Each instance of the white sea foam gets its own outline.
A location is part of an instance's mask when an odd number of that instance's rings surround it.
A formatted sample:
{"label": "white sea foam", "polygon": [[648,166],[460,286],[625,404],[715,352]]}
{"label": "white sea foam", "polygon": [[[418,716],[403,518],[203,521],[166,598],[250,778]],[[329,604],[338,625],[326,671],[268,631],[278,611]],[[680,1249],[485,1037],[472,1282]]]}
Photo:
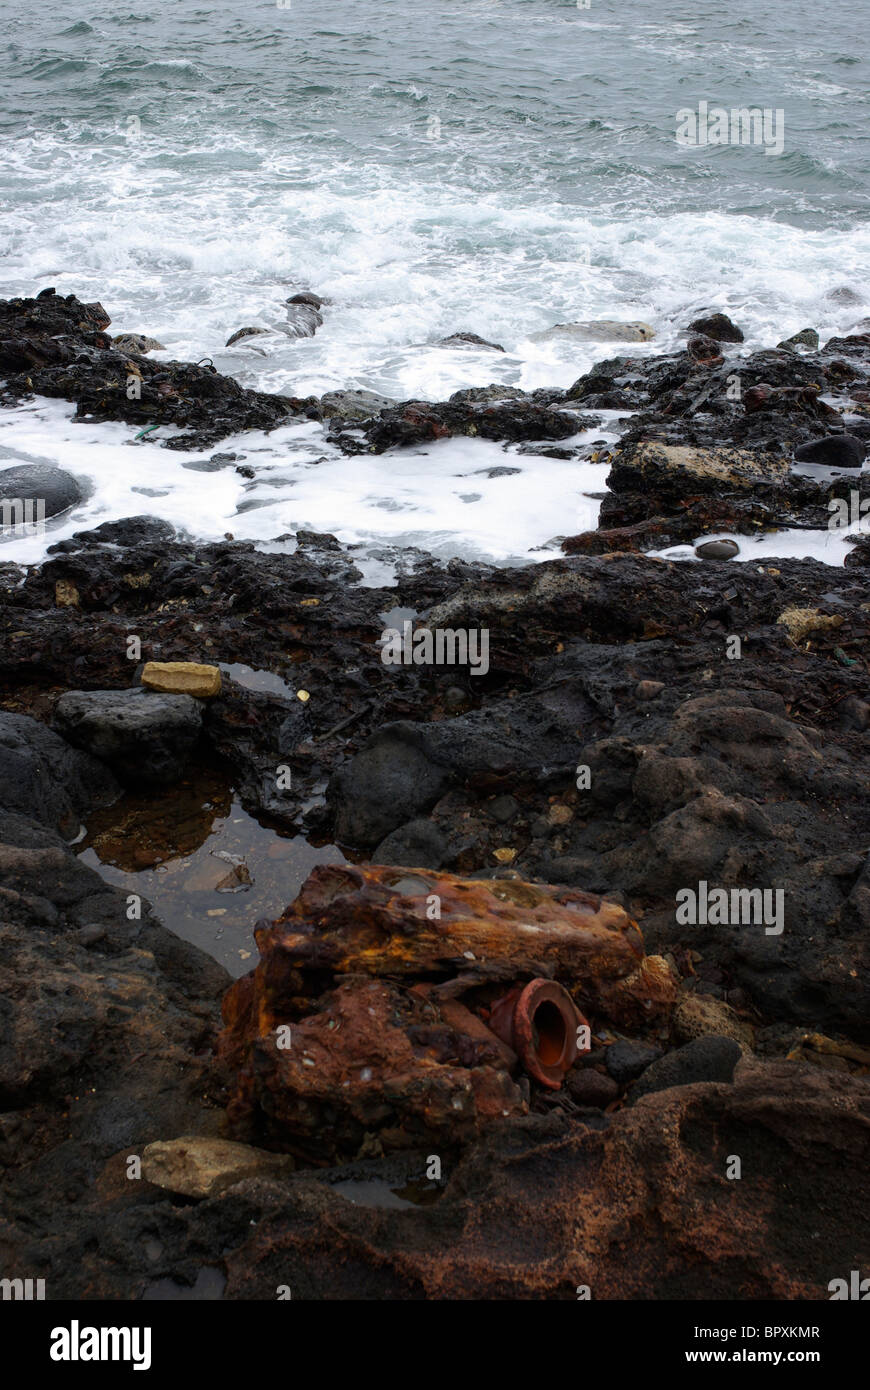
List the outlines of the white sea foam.
{"label": "white sea foam", "polygon": [[[596,527],[600,501],[591,495],[606,491],[607,464],[518,453],[517,447],[463,437],[375,455],[346,456],[325,443],[322,425],[309,421],[290,424],[270,433],[252,432],[231,437],[207,452],[168,451],[157,442],[168,430],[134,444],[136,428],[122,423],[73,422],[73,405],[43,398],[0,413],[0,469],[36,461],[64,468],[79,480],[86,494],[84,502],[60,517],[47,520],[43,534],[0,536],[0,560],[35,564],[51,545],[103,522],[141,514],[159,517],[199,541],[218,541],[228,534],[275,549],[274,540],[303,528],[333,533],[344,543],[363,547],[362,558],[380,545],[414,546],[445,558],[455,555],[510,564],[552,558],[560,549],[546,543]],[[741,547],[734,563],[778,557],[811,557],[841,567],[851,547],[847,537],[866,534],[869,524],[865,518],[841,530],[791,530],[750,537],[722,533],[697,539],[732,539]],[[616,439],[613,426],[619,412],[606,412],[603,424],[558,443],[566,447]],[[231,463],[209,473],[184,466],[206,462],[214,452],[236,453],[238,461],[256,469],[253,480],[239,475]],[[695,560],[692,546],[682,545],[649,552],[673,560]],[[377,558],[362,566],[369,582],[386,582],[387,570]],[[491,478],[490,471],[519,470]]]}
{"label": "white sea foam", "polygon": [[647,552],[662,559],[699,562],[700,557],[695,555],[693,545],[702,541],[731,540],[739,546],[739,551],[733,558],[733,563],[764,563],[773,558],[813,559],[829,565],[842,567],[847,556],[853,551],[855,538],[867,536],[870,532],[866,516],[847,527],[827,529],[788,529],[752,536],[725,532],[700,535],[693,544],[683,544]]}
{"label": "white sea foam", "polygon": [[[492,442],[460,438],[380,455],[346,456],[324,444],[322,427],[313,421],[289,425],[266,435],[254,431],[222,441],[219,452],[235,452],[257,471],[255,479],[246,481],[231,464],[207,474],[183,466],[208,459],[211,453],[176,452],[146,440],[131,446],[136,428],[120,423],[72,422],[72,405],[40,399],[0,414],[0,469],[29,460],[49,461],[73,474],[87,488],[88,498],[69,513],[46,523],[45,534],[0,539],[0,558],[30,564],[40,559],[48,546],[105,521],[145,514],[163,518],[200,540],[219,540],[225,535],[265,542],[302,528],[331,532],[348,544],[414,545],[445,557],[461,555],[514,563],[542,557],[533,547],[596,526],[599,502],[585,494],[604,490],[607,465],[526,455]],[[611,437],[595,428],[564,442],[571,445]],[[493,469],[516,469],[507,476],[487,477]]]}
{"label": "white sea foam", "polygon": [[[391,183],[378,166],[339,161],[312,183],[300,157],[280,147],[265,154],[240,136],[216,131],[212,167],[198,169],[194,185],[178,154],[157,137],[109,151],[41,136],[16,148],[18,183],[36,188],[51,171],[55,198],[50,222],[40,201],[23,197],[10,212],[3,268],[7,292],[31,294],[51,283],[61,292],[101,298],[113,317],[112,331],[144,331],[162,340],[172,356],[196,360],[207,355],[248,385],[303,394],[365,383],[389,396],[436,398],[462,387],[496,381],[525,387],[567,386],[596,360],[625,350],[645,354],[675,347],[692,314],[709,305],[728,311],[746,331],[746,351],[770,345],[810,324],[824,337],[846,332],[870,312],[870,301],[845,306],[826,297],[831,289],[846,284],[865,296],[870,262],[870,227],[822,231],[722,212],[601,216],[531,195],[525,203],[509,192],[430,183],[422,172]],[[286,320],[285,298],[305,285],[332,299],[316,338],[260,344],[266,355],[223,346],[234,330],[251,322],[279,325]],[[649,321],[657,332],[650,345],[534,344],[529,336],[558,322],[599,318]],[[507,348],[505,355],[434,348],[439,337],[470,330]]]}

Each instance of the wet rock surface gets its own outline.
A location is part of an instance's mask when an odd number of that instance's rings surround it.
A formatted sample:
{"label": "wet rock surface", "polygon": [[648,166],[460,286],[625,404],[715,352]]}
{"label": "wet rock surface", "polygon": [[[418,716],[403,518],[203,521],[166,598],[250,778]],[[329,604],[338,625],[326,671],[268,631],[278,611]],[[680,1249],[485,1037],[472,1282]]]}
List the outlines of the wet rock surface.
{"label": "wet rock surface", "polygon": [[396,405],[395,401],[378,393],[362,390],[354,391],[335,391],[326,393],[321,399],[320,405],[324,418],[329,420],[356,421],[366,420],[378,415],[383,410]]}
{"label": "wet rock surface", "polygon": [[176,780],[201,733],[202,713],[199,705],[190,695],[153,693],[143,688],[119,691],[71,691],[61,697],[55,708],[55,721],[67,740],[97,757],[125,781],[159,783]]}
{"label": "wet rock surface", "polygon": [[438,346],[445,347],[460,347],[483,348],[501,352],[506,351],[502,346],[487,340],[472,332],[458,332],[439,340]]}
{"label": "wet rock surface", "polygon": [[58,515],[70,509],[82,500],[84,492],[79,482],[65,470],[43,464],[28,464],[19,466],[6,467],[0,470],[0,527],[23,519],[24,514],[18,515],[14,509],[7,513],[6,509],[18,499],[30,501],[34,508],[29,519],[35,515],[35,508],[38,503],[42,514],[46,518]]}
{"label": "wet rock surface", "polygon": [[[859,335],[827,342],[820,350],[768,349],[722,360],[698,360],[691,350],[663,357],[617,357],[597,364],[568,390],[567,397],[584,407],[632,410],[612,455],[607,497],[602,501],[598,530],[565,541],[566,553],[603,553],[617,549],[641,550],[694,541],[705,532],[727,530],[751,534],[787,526],[824,529],[831,523],[832,507],[857,491],[860,503],[870,495],[861,467],[870,430],[862,400],[870,382],[870,338]],[[835,471],[808,475],[803,470],[810,463]]]}
{"label": "wet rock surface", "polygon": [[513,442],[568,438],[594,421],[560,408],[564,393],[544,389],[527,394],[516,388],[494,387],[458,392],[446,403],[408,402],[381,410],[377,418],[362,424],[362,438],[340,430],[328,438],[349,455],[367,452],[379,454],[392,447],[408,447],[457,435]]}
{"label": "wet rock surface", "polygon": [[[0,372],[6,378],[0,396],[6,403],[36,394],[76,401],[76,419],[119,420],[142,426],[159,424],[175,427],[178,432],[163,440],[164,447],[187,450],[204,448],[244,429],[270,430],[297,413],[304,414],[317,403],[244,389],[232,379],[218,374],[212,366],[175,362],[156,362],[137,352],[117,347],[103,330],[111,321],[101,306],[84,305],[73,295],[63,297],[48,289],[33,299],[0,300]],[[128,392],[131,381],[139,386]]]}
{"label": "wet rock surface", "polygon": [[[135,630],[149,659],[238,662],[284,675],[286,696],[245,688],[227,676],[219,697],[201,704],[202,738],[230,762],[245,807],[289,824],[338,835],[358,852],[372,854],[387,836],[405,837],[412,866],[493,875],[506,863],[527,878],[626,893],[662,947],[703,934],[702,951],[776,1016],[802,1019],[810,998],[820,1028],[866,1027],[862,883],[868,846],[866,724],[855,714],[866,701],[867,595],[858,570],[787,560],[761,566],[677,565],[630,555],[571,558],[512,571],[430,563],[404,575],[393,590],[350,588],[328,569],[325,551],[270,557],[236,542],[194,549],[179,542],[119,549],[83,540],[79,551],[52,557],[4,590],[0,671],[4,700],[49,722],[70,682],[94,692],[114,688],[135,699],[125,640]],[[431,628],[487,627],[490,671],[481,678],[455,667],[386,667],[380,659],[381,614],[398,602],[425,615]],[[787,926],[779,940],[756,927],[680,929],[675,920],[675,890],[720,877],[737,887],[758,883],[785,891]],[[57,584],[75,585],[78,607],[58,607]],[[727,656],[730,635],[741,637],[740,659]],[[277,768],[292,769],[291,786],[278,787]],[[589,766],[590,787],[575,786],[581,766]],[[454,713],[458,679],[468,706]]]}
{"label": "wet rock surface", "polygon": [[120,787],[105,765],[87,754],[69,746],[60,736],[40,722],[26,715],[0,711],[0,805],[6,813],[20,814],[52,830],[72,836],[77,833],[81,817],[96,806],[109,804],[120,796]]}
{"label": "wet rock surface", "polygon": [[581,341],[631,341],[638,342],[651,340],[655,335],[655,331],[649,324],[642,322],[625,323],[607,320],[559,323],[548,329],[531,335],[534,340],[549,341],[553,339],[566,338]]}
{"label": "wet rock surface", "polygon": [[[571,439],[588,409],[625,410],[598,531],[565,542],[565,556],[510,570],[407,552],[389,587],[361,588],[353,556],[332,537],[301,532],[294,555],[259,553],[250,542],[197,545],[153,517],[106,523],[60,544],[40,566],[0,565],[0,925],[5,977],[0,1008],[0,1249],[4,1274],[47,1278],[48,1296],[127,1299],[208,1287],[227,1299],[272,1298],[283,1283],[299,1298],[572,1298],[585,1282],[595,1298],[827,1298],[831,1271],[866,1267],[870,1254],[853,1214],[867,1205],[866,1148],[870,1111],[870,721],[865,537],[842,569],[789,557],[736,566],[721,553],[681,566],[637,551],[779,525],[828,526],[831,497],[847,501],[863,479],[796,471],[800,445],[870,436],[859,393],[868,391],[870,337],[703,360],[690,352],[602,361],[566,392],[476,387],[445,402],[388,405],[335,436],[350,454],[462,434],[531,443]],[[81,861],[70,843],[137,768],[176,778],[193,746],[225,765],[243,807],[266,823],[335,840],[356,863],[317,871],[256,927],[259,964],[238,982]],[[136,422],[163,418],[163,393],[132,402],[98,384],[128,361],[108,343],[106,311],[52,293],[0,306],[0,363],[7,400],[31,389]],[[556,1089],[540,1085],[496,1027],[499,1000],[538,978],[564,989],[592,1032]],[[198,367],[134,360],[146,386],[162,371],[183,399],[174,419],[196,435],[286,419],[289,408]],[[487,630],[487,667],[383,662],[384,614],[410,610],[415,630]],[[143,691],[127,640],[137,635],[143,661],[220,667],[220,690],[207,700]],[[128,1160],[153,1147],[160,1166],[130,1178]],[[737,1152],[754,1181],[729,1182],[725,1160]],[[184,701],[178,740],[165,704]]]}
{"label": "wet rock surface", "polygon": [[716,341],[725,342],[741,342],[745,339],[742,330],[724,313],[718,311],[703,315],[693,321],[689,326],[692,331],[703,334]]}
{"label": "wet rock surface", "polygon": [[[114,1201],[125,1192],[128,1153],[139,1154],[158,1133],[215,1132],[221,1119],[220,1096],[213,1084],[210,1058],[220,996],[229,979],[216,963],[166,930],[152,915],[146,902],[133,914],[123,893],[81,862],[52,827],[44,806],[73,800],[77,817],[114,793],[105,771],[29,718],[17,732],[42,760],[42,785],[28,802],[4,776],[0,790],[0,942],[3,960],[3,989],[0,998],[0,1180],[2,1187],[0,1250],[12,1278],[20,1268],[47,1280],[47,1298],[96,1296],[131,1297],[127,1279],[107,1275],[121,1247],[149,1264],[144,1231],[133,1237]],[[136,1204],[145,1186],[126,1186]]]}

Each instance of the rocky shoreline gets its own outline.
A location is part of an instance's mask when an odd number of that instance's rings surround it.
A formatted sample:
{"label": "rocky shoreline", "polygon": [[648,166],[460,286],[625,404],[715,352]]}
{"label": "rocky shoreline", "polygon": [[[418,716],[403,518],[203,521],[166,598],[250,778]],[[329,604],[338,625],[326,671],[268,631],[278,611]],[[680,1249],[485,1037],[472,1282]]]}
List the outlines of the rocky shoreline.
{"label": "rocky shoreline", "polygon": [[[685,352],[604,360],[565,391],[475,387],[441,403],[275,397],[243,389],[206,365],[158,362],[112,344],[105,310],[48,292],[0,305],[0,404],[42,394],[76,401],[78,417],[174,427],[165,448],[206,449],[237,432],[311,418],[350,456],[460,435],[562,449],[600,411],[625,411],[619,442],[601,454],[607,481],[598,530],[562,540],[560,556],[515,569],[403,552],[391,586],[362,587],[354,553],[331,536],[300,531],[293,554],[266,554],[247,541],[197,545],[154,517],[112,522],[55,545],[38,567],[0,562],[0,1165],[0,1267],[6,1277],[45,1278],[49,1298],[272,1297],[284,1285],[300,1298],[576,1298],[581,1285],[595,1298],[827,1299],[829,1281],[870,1263],[863,1229],[870,1102],[870,744],[868,539],[858,535],[842,568],[787,558],[735,565],[711,552],[684,565],[642,554],[725,530],[748,536],[782,527],[820,529],[870,495],[861,466],[870,429],[870,333],[819,344],[811,336],[744,357],[724,315],[688,326]],[[239,982],[75,856],[81,826],[134,789],[159,799],[198,757],[219,761],[246,812],[281,831],[334,840],[349,865],[315,871],[291,907],[290,893],[256,929],[261,964]],[[559,985],[591,1032],[555,1087],[532,1079],[495,1023],[503,997],[538,977]],[[396,611],[419,629],[487,632],[487,669],[383,662],[380,643]],[[780,894],[781,920],[681,919],[680,894],[701,888]],[[208,694],[143,685],[144,662],[242,666],[281,678],[285,695],[222,674]],[[297,1039],[283,1054],[273,1035],[283,1026]]]}

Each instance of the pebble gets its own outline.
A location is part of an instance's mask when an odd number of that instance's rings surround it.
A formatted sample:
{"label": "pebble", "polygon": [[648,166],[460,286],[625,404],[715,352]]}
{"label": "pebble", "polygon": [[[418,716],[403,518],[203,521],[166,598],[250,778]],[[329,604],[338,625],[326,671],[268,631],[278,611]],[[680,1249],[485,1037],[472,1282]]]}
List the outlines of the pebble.
{"label": "pebble", "polygon": [[731,540],[711,540],[695,546],[695,554],[701,558],[710,559],[730,559],[739,553],[739,545]]}
{"label": "pebble", "polygon": [[623,1085],[635,1079],[652,1063],[658,1060],[662,1055],[661,1049],[653,1045],[627,1040],[620,1040],[607,1047],[605,1054],[605,1063],[608,1073],[617,1084]]}
{"label": "pebble", "polygon": [[619,1084],[610,1076],[591,1067],[570,1072],[566,1082],[567,1088],[571,1097],[577,1104],[603,1108],[619,1096]]}
{"label": "pebble", "polygon": [[76,938],[81,945],[88,947],[95,944],[106,937],[106,933],[105,928],[99,925],[86,925],[79,929],[76,934]]}

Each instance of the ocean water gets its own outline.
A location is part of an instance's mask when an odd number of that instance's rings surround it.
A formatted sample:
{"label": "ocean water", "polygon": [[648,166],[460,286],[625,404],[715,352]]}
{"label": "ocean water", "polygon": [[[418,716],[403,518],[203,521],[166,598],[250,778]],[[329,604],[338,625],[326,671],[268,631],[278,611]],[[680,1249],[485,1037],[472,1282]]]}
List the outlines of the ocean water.
{"label": "ocean water", "polygon": [[[848,331],[870,314],[870,94],[866,0],[737,3],[543,0],[362,0],[350,4],[217,0],[126,0],[114,9],[83,0],[31,10],[0,0],[0,205],[0,294],[33,294],[48,285],[104,302],[116,331],[146,331],[180,359],[206,358],[247,385],[294,395],[361,386],[397,398],[442,398],[459,388],[490,383],[566,386],[614,346],[533,339],[556,322],[600,318],[647,321],[657,337],[639,353],[673,348],[690,316],[708,304],[728,311],[745,330],[747,352],[812,324],[824,336]],[[333,457],[317,428],[304,425],[226,443],[263,470],[254,491],[235,474],[184,471],[185,458],[150,446],[125,447],[131,428],[71,424],[66,406],[40,402],[0,416],[4,458],[51,458],[88,480],[89,502],[49,531],[44,543],[111,516],[147,511],[167,516],[198,535],[272,537],[305,524],[369,545],[380,539],[516,563],[553,537],[593,523],[606,469],[534,458],[467,441],[370,461]],[[757,146],[682,148],[675,142],[676,112],[702,102],[782,110],[786,136],[781,156]],[[329,300],[314,339],[259,338],[226,350],[225,341],[239,326],[283,323],[287,296],[308,287]],[[441,336],[469,330],[505,346],[505,353],[438,347]],[[35,559],[39,537],[6,540],[3,558]],[[485,471],[506,463],[520,472],[490,481]]]}

